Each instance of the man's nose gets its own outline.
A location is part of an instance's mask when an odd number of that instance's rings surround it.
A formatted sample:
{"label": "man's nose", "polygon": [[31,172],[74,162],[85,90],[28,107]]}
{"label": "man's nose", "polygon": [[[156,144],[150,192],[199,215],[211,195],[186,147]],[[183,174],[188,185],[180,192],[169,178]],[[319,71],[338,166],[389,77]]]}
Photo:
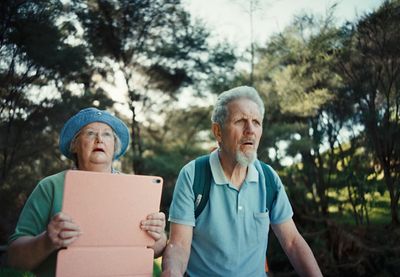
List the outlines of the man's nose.
{"label": "man's nose", "polygon": [[245,132],[248,133],[254,133],[255,130],[255,126],[253,122],[251,121],[247,121],[245,127]]}

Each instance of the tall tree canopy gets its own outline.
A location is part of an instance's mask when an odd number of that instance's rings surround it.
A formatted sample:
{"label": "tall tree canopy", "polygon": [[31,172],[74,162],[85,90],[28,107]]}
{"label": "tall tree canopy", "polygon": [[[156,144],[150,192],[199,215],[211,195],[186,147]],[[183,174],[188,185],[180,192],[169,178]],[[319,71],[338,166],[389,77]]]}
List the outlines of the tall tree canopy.
{"label": "tall tree canopy", "polygon": [[[0,218],[6,222],[1,227],[9,228],[25,198],[38,180],[44,176],[65,168],[65,161],[57,149],[59,132],[64,122],[73,114],[84,107],[93,106],[113,109],[114,103],[104,84],[124,83],[113,93],[126,94],[125,102],[131,111],[132,119],[126,118],[126,114],[119,114],[132,125],[132,147],[121,167],[132,173],[132,167],[127,167],[125,162],[133,160],[133,168],[138,174],[155,170],[144,159],[154,160],[150,154],[163,156],[166,162],[170,154],[159,148],[151,149],[154,124],[149,124],[150,120],[156,121],[158,128],[171,128],[168,124],[170,110],[167,105],[177,100],[179,92],[186,86],[192,86],[199,95],[206,87],[208,74],[217,73],[213,78],[221,77],[234,66],[235,58],[229,46],[222,44],[211,47],[208,42],[209,33],[201,24],[192,19],[178,0],[111,1],[101,0],[41,1],[26,0],[22,1],[2,1],[0,5],[1,16],[0,21],[0,97],[0,161],[1,165],[0,180]],[[138,120],[138,116],[147,117],[149,122]],[[182,127],[191,123],[181,120]],[[170,132],[178,138],[178,133]]]}
{"label": "tall tree canopy", "polygon": [[[1,1],[0,6],[1,15],[0,20],[0,143],[0,217],[3,222],[0,227],[9,228],[10,218],[15,219],[16,212],[24,201],[26,194],[43,174],[48,174],[60,169],[62,162],[57,150],[58,133],[65,119],[69,117],[71,113],[82,105],[91,105],[94,99],[106,99],[101,92],[89,94],[79,99],[69,88],[70,83],[86,83],[88,69],[85,48],[81,45],[73,45],[68,42],[72,22],[62,20],[64,13],[60,1]],[[104,106],[108,101],[103,101]]]}
{"label": "tall tree canopy", "polygon": [[359,121],[364,127],[369,142],[367,147],[375,153],[377,163],[384,174],[384,179],[390,195],[391,204],[392,224],[400,225],[398,209],[400,193],[400,65],[400,35],[398,28],[400,21],[400,1],[386,1],[376,12],[365,16],[354,26],[348,31],[348,35],[338,53],[338,70],[347,84],[347,93],[343,96],[354,103],[355,111],[360,114]]}
{"label": "tall tree canopy", "polygon": [[[123,81],[127,91],[129,107],[132,113],[132,132],[133,170],[138,173],[143,173],[143,141],[141,127],[137,119],[139,110],[143,112],[155,105],[161,106],[167,102],[176,99],[178,93],[183,86],[191,85],[207,78],[216,67],[224,66],[226,71],[232,68],[235,59],[230,50],[219,47],[211,48],[207,41],[209,34],[204,27],[191,20],[190,16],[183,8],[179,0],[125,0],[121,1],[103,0],[73,1],[76,13],[83,29],[82,39],[87,42],[91,53],[92,63],[105,78],[114,79],[116,71],[122,72]],[[158,108],[154,112],[159,113],[162,108]],[[224,55],[224,60],[218,59]]]}
{"label": "tall tree canopy", "polygon": [[[330,62],[325,59],[325,54],[338,40],[339,31],[332,23],[332,14],[325,19],[319,19],[315,17],[306,15],[297,17],[295,21],[281,33],[273,36],[265,48],[259,49],[259,62],[255,68],[255,75],[256,85],[265,96],[267,108],[267,114],[264,137],[262,143],[261,155],[266,159],[273,148],[277,162],[286,157],[291,157],[301,163],[300,173],[305,184],[320,212],[326,215],[328,211],[328,190],[332,185],[332,175],[336,168],[336,155],[331,151],[340,144],[339,133],[344,127],[349,115],[345,113],[346,105],[343,105],[341,98],[336,96],[342,85],[340,77],[332,71]],[[330,155],[327,156],[323,154],[326,149],[331,149]],[[285,152],[281,153],[283,143],[287,145]],[[341,108],[342,114],[338,113]]]}

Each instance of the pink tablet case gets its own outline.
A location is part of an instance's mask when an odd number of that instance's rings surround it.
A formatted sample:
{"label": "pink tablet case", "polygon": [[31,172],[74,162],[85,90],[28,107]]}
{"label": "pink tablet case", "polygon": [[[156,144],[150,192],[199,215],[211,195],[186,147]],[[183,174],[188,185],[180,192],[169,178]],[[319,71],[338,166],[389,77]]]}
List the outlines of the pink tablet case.
{"label": "pink tablet case", "polygon": [[145,219],[147,215],[158,211],[161,197],[162,183],[162,177],[104,173],[71,170],[67,172],[65,177],[64,194],[62,211],[72,217],[73,221],[79,225],[83,234],[67,249],[58,252],[56,277],[101,276],[152,276],[153,264],[153,250],[146,247],[155,242],[148,234],[140,229],[140,221]]}

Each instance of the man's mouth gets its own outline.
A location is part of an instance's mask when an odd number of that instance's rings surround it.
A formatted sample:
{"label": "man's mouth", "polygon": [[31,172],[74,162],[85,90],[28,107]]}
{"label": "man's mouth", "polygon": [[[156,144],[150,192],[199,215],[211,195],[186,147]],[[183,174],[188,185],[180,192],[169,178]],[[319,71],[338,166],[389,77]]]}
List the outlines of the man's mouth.
{"label": "man's mouth", "polygon": [[103,152],[104,153],[105,152],[104,149],[100,148],[96,148],[92,151],[95,152]]}
{"label": "man's mouth", "polygon": [[253,146],[254,145],[254,141],[250,140],[249,141],[245,141],[241,143],[242,145],[249,146]]}

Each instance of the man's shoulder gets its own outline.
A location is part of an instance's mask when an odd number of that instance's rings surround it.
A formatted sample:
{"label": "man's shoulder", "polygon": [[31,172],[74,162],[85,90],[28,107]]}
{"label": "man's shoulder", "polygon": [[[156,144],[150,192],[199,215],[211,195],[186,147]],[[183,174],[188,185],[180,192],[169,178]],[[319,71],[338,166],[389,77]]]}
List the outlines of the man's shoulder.
{"label": "man's shoulder", "polygon": [[273,174],[273,175],[277,175],[277,173],[271,165],[261,160],[257,159],[256,160],[254,163],[255,167],[256,165],[257,170],[262,171],[266,171]]}
{"label": "man's shoulder", "polygon": [[194,169],[196,161],[196,159],[194,159],[188,162],[182,167],[181,171],[192,171],[192,169]]}

